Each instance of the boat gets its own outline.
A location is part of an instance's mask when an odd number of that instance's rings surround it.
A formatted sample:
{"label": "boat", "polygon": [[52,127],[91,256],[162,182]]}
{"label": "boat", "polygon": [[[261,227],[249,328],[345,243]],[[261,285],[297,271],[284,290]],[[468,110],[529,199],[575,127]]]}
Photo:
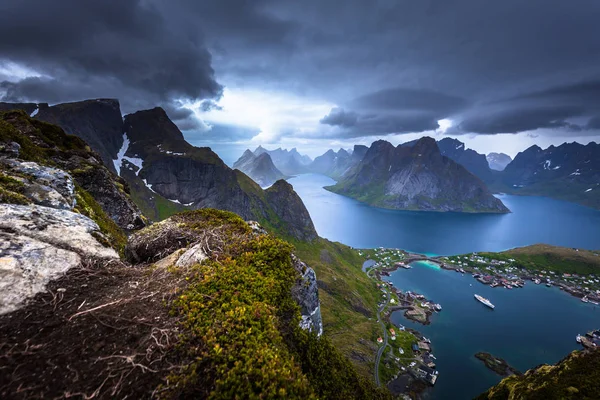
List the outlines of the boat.
{"label": "boat", "polygon": [[548,287],[551,287],[553,285],[550,283],[546,283],[547,288]]}
{"label": "boat", "polygon": [[479,301],[485,305],[492,309],[496,308],[495,307],[489,300],[477,294],[475,294],[474,297]]}
{"label": "boat", "polygon": [[442,310],[442,306],[438,303],[434,304],[434,309],[439,312],[440,311]]}
{"label": "boat", "polygon": [[576,337],[576,339],[577,343],[581,343],[581,336],[579,333]]}
{"label": "boat", "polygon": [[585,295],[582,299],[581,297],[581,301],[585,303],[588,303],[589,301]]}
{"label": "boat", "polygon": [[539,279],[535,279],[534,282],[534,283],[539,285],[541,282]]}
{"label": "boat", "polygon": [[589,300],[588,298],[588,302],[594,305],[599,305],[599,303],[595,301]]}

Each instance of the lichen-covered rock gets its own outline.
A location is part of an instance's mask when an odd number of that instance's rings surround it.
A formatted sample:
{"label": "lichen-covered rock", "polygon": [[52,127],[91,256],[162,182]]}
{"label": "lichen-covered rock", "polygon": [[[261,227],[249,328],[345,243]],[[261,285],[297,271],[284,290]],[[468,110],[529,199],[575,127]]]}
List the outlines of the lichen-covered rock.
{"label": "lichen-covered rock", "polygon": [[[111,220],[124,230],[133,230],[142,228],[145,224],[142,214],[128,194],[128,188],[125,181],[111,173],[102,163],[98,154],[92,151],[84,141],[75,136],[68,135],[59,127],[33,119],[22,111],[11,111],[0,114],[0,156],[9,167],[23,170],[22,175],[28,177],[32,174],[37,183],[55,190],[62,195],[72,209],[78,186],[90,194]],[[31,195],[45,200],[42,204],[56,206],[54,194],[45,188],[34,187]],[[61,170],[68,179],[59,178],[55,170]]]}
{"label": "lichen-covered rock", "polygon": [[69,211],[34,205],[29,206],[8,204],[0,204],[0,314],[15,310],[27,299],[44,290],[47,283],[57,278],[73,267],[80,265],[83,259],[91,259],[110,260],[119,258],[116,252],[111,248],[103,246],[98,240],[102,235],[97,224],[85,216]]}
{"label": "lichen-covered rock", "polygon": [[14,159],[6,159],[0,158],[0,163],[5,169],[5,173],[20,180],[24,186],[24,195],[36,204],[50,207],[71,210],[75,205],[75,186],[72,177],[67,173],[62,170],[56,168],[44,166],[32,161],[25,161]]}

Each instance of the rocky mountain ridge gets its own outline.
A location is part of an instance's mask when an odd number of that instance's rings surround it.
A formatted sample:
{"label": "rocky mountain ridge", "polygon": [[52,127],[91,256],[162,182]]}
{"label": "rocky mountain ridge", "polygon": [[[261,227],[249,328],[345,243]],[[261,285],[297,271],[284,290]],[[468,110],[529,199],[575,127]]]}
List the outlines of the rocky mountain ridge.
{"label": "rocky mountain ridge", "polygon": [[466,148],[464,143],[456,139],[449,138],[445,138],[437,142],[441,154],[451,159],[466,168],[470,172],[485,182],[488,183],[492,182],[495,178],[490,167],[486,156],[479,153],[474,150]]}
{"label": "rocky mountain ridge", "polygon": [[290,150],[280,148],[273,150],[268,150],[259,145],[254,151],[254,155],[259,156],[264,153],[269,154],[276,168],[284,174],[290,176],[309,172],[308,167],[312,160],[307,156],[299,153],[295,147]]}
{"label": "rocky mountain ridge", "polygon": [[[131,191],[131,196],[147,217],[156,221],[183,210],[210,207],[233,211],[247,220],[256,220],[269,229],[276,229],[285,236],[300,234],[296,239],[313,240],[317,236],[309,216],[303,204],[299,198],[292,202],[298,209],[293,214],[307,216],[309,220],[283,222],[281,218],[268,202],[266,193],[246,175],[230,168],[208,147],[195,147],[186,142],[182,133],[161,108],[139,111],[122,118],[117,100],[99,99],[51,106],[40,106],[36,118],[45,118],[54,122],[69,132],[84,139],[91,136],[93,140],[88,145],[101,155],[97,159],[110,160],[109,166],[124,179]],[[2,108],[25,107],[31,109],[33,105],[3,103]],[[307,162],[294,150],[285,153],[292,158]],[[285,198],[298,197],[292,188],[289,193],[277,192]]]}
{"label": "rocky mountain ridge", "polygon": [[489,212],[500,213],[509,211],[499,200],[492,195],[483,182],[469,172],[462,166],[442,155],[434,139],[425,137],[410,146],[394,146],[388,142],[379,140],[373,143],[360,163],[345,175],[337,184],[326,189],[349,196],[374,205],[386,208],[430,211]]}
{"label": "rocky mountain ridge", "polygon": [[487,155],[486,158],[491,169],[498,171],[503,171],[506,167],[513,160],[508,154],[492,152]]}
{"label": "rocky mountain ridge", "polygon": [[575,143],[565,143],[559,146],[551,146],[546,149],[542,149],[535,145],[518,154],[500,175],[500,184],[497,189],[516,194],[546,196],[579,203],[596,209],[600,208],[600,144],[593,142],[586,145]]}
{"label": "rocky mountain ridge", "polygon": [[248,149],[247,149],[239,159],[233,164],[233,168],[242,171],[262,187],[266,187],[270,186],[278,180],[282,179],[286,179],[286,176],[276,168],[269,154],[265,152],[257,156]]}

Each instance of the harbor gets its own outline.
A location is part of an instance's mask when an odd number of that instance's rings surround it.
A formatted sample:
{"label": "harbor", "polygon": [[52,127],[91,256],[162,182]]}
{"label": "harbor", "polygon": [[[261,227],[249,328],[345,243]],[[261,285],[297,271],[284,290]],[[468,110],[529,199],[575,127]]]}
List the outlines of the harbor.
{"label": "harbor", "polygon": [[517,289],[525,287],[526,283],[551,287],[556,287],[590,305],[596,306],[600,304],[600,277],[594,274],[584,275],[572,273],[562,273],[555,271],[541,269],[536,271],[519,268],[514,259],[500,260],[483,256],[473,252],[471,255],[438,257],[434,260],[440,264],[441,268],[464,274],[470,274],[479,282],[493,288]]}
{"label": "harbor", "polygon": [[[574,339],[579,332],[583,335],[598,326],[600,311],[571,296],[567,296],[555,287],[548,288],[544,285],[527,284],[519,290],[510,290],[495,288],[475,282],[471,275],[443,269],[430,263],[414,262],[411,269],[400,269],[382,278],[405,292],[419,293],[440,303],[444,307],[442,312],[432,314],[429,326],[407,319],[402,310],[393,313],[390,318],[393,323],[418,330],[432,342],[439,376],[428,398],[432,400],[451,399],[445,393],[455,393],[455,398],[472,398],[502,378],[473,356],[483,351],[505,360],[512,367],[523,372],[540,364],[557,362],[571,351],[583,348]],[[491,309],[475,299],[475,293],[491,301],[496,310]]]}

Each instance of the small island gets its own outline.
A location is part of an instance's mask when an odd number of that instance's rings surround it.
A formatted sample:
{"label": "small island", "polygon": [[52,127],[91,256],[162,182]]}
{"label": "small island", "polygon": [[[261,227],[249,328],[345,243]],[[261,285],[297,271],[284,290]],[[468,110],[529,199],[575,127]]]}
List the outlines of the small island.
{"label": "small island", "polygon": [[475,357],[484,362],[487,367],[499,375],[504,377],[512,375],[521,375],[521,373],[516,369],[512,367],[504,360],[500,358],[494,356],[488,353],[483,352],[475,353]]}

